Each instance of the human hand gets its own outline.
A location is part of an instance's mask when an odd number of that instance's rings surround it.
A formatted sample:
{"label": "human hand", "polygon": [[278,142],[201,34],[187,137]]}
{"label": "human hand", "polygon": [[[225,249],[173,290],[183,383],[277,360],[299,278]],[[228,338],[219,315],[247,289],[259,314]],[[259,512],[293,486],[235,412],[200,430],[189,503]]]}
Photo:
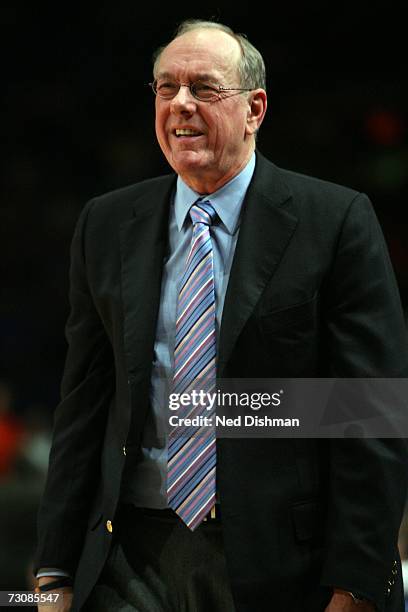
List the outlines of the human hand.
{"label": "human hand", "polygon": [[[48,594],[58,593],[60,596],[55,604],[52,605],[52,612],[70,612],[72,603],[73,595],[73,591],[72,587],[65,586],[52,590],[47,591],[43,594],[50,595]],[[39,580],[39,585],[47,584],[56,580],[55,577],[41,577]],[[50,612],[50,604],[45,603],[38,605],[38,612]]]}
{"label": "human hand", "polygon": [[375,605],[368,601],[363,601],[356,603],[348,592],[341,589],[336,588],[330,601],[328,606],[326,607],[325,612],[375,612]]}

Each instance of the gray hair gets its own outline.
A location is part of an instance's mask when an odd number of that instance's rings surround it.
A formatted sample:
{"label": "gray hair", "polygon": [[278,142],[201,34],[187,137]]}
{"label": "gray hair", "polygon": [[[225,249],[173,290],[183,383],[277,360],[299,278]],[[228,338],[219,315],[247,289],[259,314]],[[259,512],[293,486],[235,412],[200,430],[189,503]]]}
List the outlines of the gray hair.
{"label": "gray hair", "polygon": [[[265,65],[262,57],[259,51],[252,45],[244,34],[236,33],[229,27],[223,24],[213,21],[208,21],[197,19],[187,19],[179,25],[171,41],[190,31],[201,29],[216,29],[226,33],[235,39],[239,44],[241,51],[241,55],[237,67],[240,80],[239,85],[244,88],[249,88],[254,89],[261,88],[266,89],[266,80]],[[154,66],[153,71],[156,74],[158,64],[162,53],[168,45],[163,45],[153,55]]]}

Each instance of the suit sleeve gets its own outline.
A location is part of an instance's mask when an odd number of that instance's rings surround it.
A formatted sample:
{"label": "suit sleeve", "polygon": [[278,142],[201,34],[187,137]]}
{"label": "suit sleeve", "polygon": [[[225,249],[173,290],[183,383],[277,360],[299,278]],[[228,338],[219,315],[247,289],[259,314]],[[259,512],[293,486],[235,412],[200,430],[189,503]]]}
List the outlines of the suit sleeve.
{"label": "suit sleeve", "polygon": [[[382,612],[392,591],[396,568],[398,564],[397,539],[407,492],[407,447],[404,439],[391,438],[377,439],[330,439],[330,488],[327,531],[328,551],[322,577],[322,585],[334,586],[358,593],[373,601]],[[368,198],[361,193],[352,203],[344,220],[328,288],[327,321],[330,376],[336,378],[370,377],[393,378],[407,376],[407,348],[406,333],[398,291],[382,233]]]}
{"label": "suit sleeve", "polygon": [[112,348],[92,299],[87,276],[86,261],[86,227],[94,202],[90,201],[81,214],[75,230],[71,248],[70,287],[70,313],[66,328],[68,349],[61,390],[61,401],[55,412],[53,437],[46,485],[38,516],[38,544],[34,570],[43,567],[58,567],[74,575],[81,551],[91,504],[99,479],[101,449],[105,431],[109,403],[114,393],[114,366]]}

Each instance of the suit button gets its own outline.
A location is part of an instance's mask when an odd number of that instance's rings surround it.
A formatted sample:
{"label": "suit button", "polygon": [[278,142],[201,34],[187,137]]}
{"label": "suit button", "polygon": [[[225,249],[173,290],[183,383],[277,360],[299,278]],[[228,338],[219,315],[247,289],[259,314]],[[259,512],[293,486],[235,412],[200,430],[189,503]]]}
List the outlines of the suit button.
{"label": "suit button", "polygon": [[106,522],[106,528],[109,533],[112,533],[113,529],[112,521],[108,520]]}
{"label": "suit button", "polygon": [[126,452],[126,446],[123,446],[122,452],[123,450],[123,454],[125,457],[127,453]]}

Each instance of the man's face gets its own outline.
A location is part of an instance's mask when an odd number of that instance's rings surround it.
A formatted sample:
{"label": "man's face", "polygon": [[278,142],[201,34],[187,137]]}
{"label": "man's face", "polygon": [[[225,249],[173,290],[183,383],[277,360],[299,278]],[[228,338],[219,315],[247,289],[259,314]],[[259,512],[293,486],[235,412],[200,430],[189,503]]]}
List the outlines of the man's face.
{"label": "man's face", "polygon": [[[180,87],[178,94],[171,101],[156,96],[156,135],[161,148],[169,164],[192,188],[201,193],[211,193],[223,185],[240,171],[248,160],[254,148],[253,130],[248,129],[248,115],[251,109],[249,98],[251,94],[234,92],[227,92],[214,101],[205,102],[195,99],[187,87]],[[198,80],[202,80],[226,87],[240,87],[237,69],[237,63],[240,57],[240,48],[237,42],[226,33],[216,30],[195,30],[178,37],[167,46],[160,57],[155,76],[158,79],[165,77],[183,84],[189,84]],[[193,130],[193,135],[176,135],[179,129]]]}

